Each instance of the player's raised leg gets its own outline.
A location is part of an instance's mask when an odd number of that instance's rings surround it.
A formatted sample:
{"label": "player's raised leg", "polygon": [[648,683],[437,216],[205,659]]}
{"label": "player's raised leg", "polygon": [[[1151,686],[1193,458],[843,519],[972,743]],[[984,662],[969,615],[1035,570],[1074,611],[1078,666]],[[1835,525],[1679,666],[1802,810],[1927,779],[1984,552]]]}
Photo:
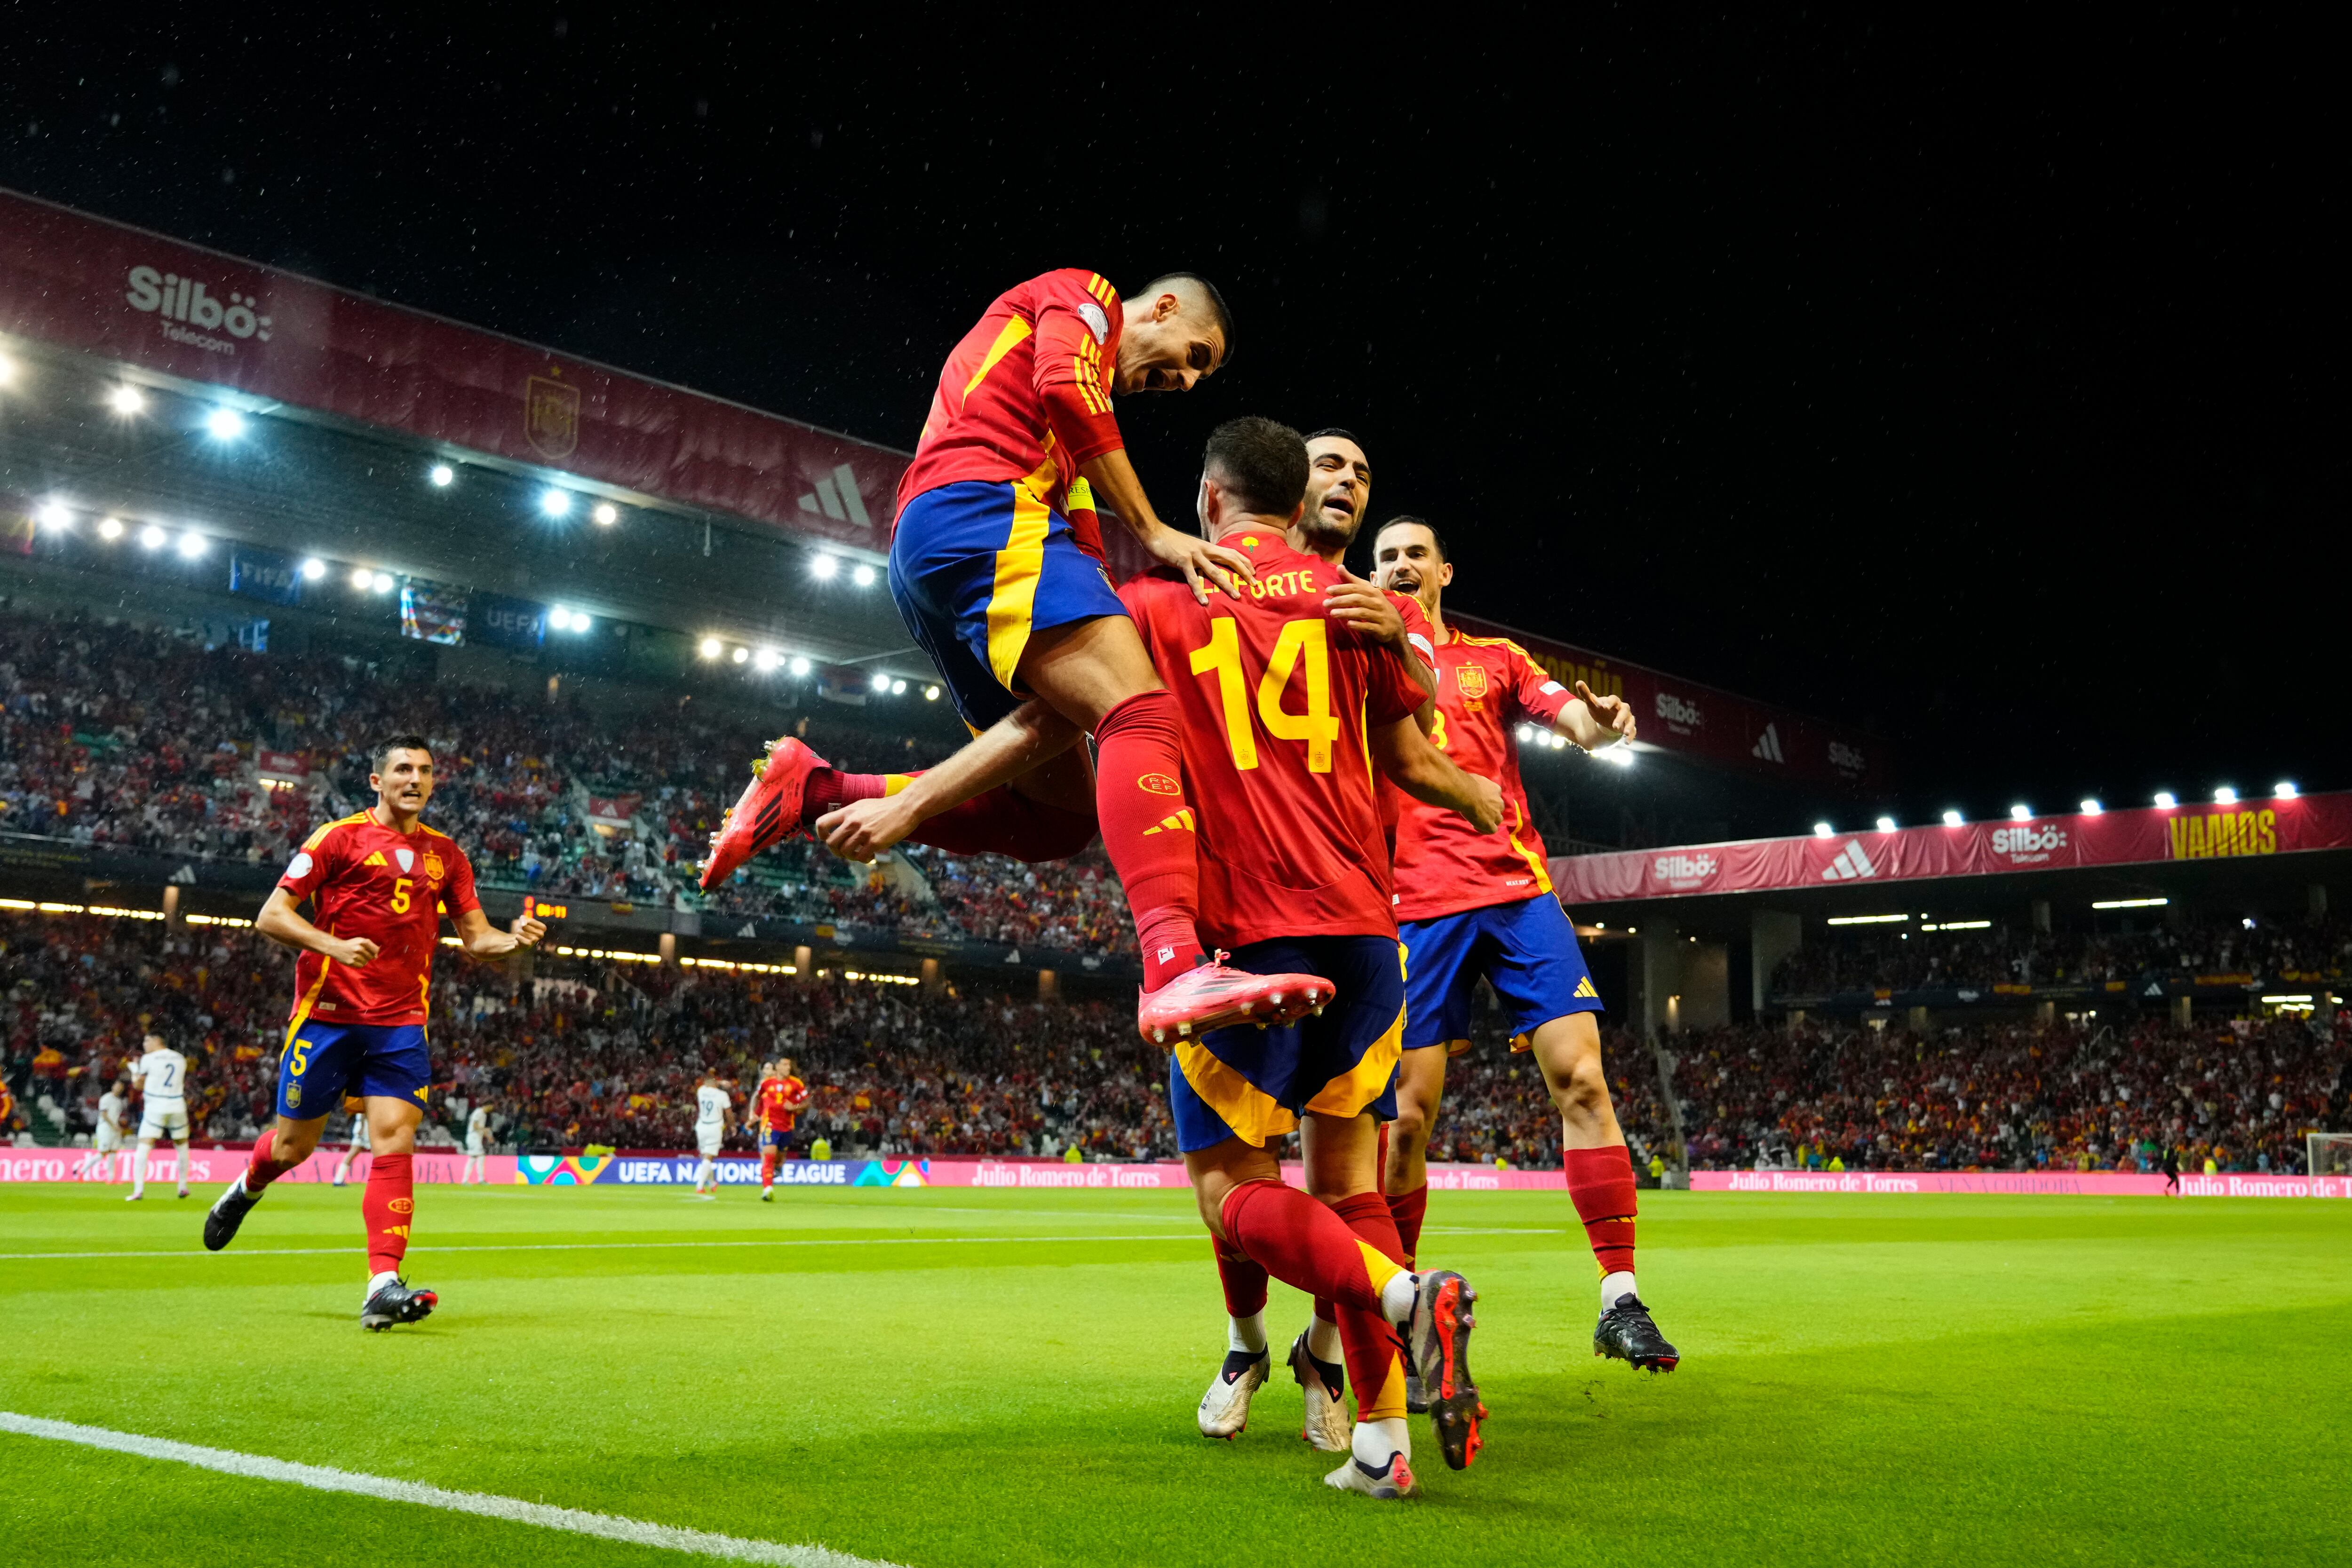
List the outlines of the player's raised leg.
{"label": "player's raised leg", "polygon": [[[367,1093],[365,1109],[372,1157],[362,1197],[362,1215],[367,1235],[369,1278],[363,1295],[361,1321],[362,1328],[379,1332],[394,1324],[418,1322],[437,1306],[437,1292],[410,1286],[400,1271],[411,1237],[415,1212],[413,1168],[415,1134],[423,1115],[423,1083],[415,1089],[400,1094]],[[422,1030],[417,1030],[416,1051],[422,1055]]]}

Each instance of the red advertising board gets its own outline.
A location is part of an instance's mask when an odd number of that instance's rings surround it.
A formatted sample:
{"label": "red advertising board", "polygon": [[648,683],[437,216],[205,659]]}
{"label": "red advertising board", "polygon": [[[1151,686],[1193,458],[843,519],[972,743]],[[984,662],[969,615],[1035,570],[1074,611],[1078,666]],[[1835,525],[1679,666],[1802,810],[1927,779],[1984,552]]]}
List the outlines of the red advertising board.
{"label": "red advertising board", "polygon": [[906,455],[262,266],[0,190],[0,331],[635,491],[874,549],[885,549]]}
{"label": "red advertising board", "polygon": [[1769,778],[1878,790],[1892,786],[1895,773],[1889,743],[1852,727],[1837,726],[1643,667],[1448,610],[1448,623],[1473,636],[1509,636],[1564,685],[1583,679],[1598,695],[1623,696],[1635,711],[1641,740],[1696,760]]}
{"label": "red advertising board", "polygon": [[2274,854],[2352,846],[2352,793],[2339,792],[2234,803],[2127,810],[2013,821],[1751,841],[1559,858],[1549,862],[1559,897],[1569,906],[1633,899],[1804,888],[2062,868],[2107,866]]}

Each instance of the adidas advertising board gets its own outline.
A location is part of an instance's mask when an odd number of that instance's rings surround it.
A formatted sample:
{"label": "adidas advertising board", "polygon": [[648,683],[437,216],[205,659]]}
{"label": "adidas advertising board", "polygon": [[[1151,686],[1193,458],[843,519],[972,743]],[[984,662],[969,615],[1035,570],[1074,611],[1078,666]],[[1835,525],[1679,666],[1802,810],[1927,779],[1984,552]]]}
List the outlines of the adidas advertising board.
{"label": "adidas advertising board", "polygon": [[1661,895],[1755,891],[1996,873],[2014,870],[2117,865],[2265,855],[2352,847],[2352,791],[2234,803],[2106,810],[2096,815],[2063,814],[2032,819],[1762,840],[1554,858],[1549,868],[1561,902],[1567,906]]}

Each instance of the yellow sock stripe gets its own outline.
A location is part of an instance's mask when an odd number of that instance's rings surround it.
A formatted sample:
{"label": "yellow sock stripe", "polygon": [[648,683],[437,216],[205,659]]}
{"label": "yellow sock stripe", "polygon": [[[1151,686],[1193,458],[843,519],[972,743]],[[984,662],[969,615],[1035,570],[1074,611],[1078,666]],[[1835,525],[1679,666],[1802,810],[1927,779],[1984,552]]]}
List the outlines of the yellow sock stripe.
{"label": "yellow sock stripe", "polygon": [[1365,1266],[1369,1281],[1375,1295],[1384,1292],[1389,1282],[1405,1271],[1401,1265],[1384,1256],[1375,1248],[1359,1237],[1356,1240]]}
{"label": "yellow sock stripe", "polygon": [[1359,1387],[1357,1420],[1360,1422],[1405,1417],[1408,1413],[1407,1394],[1402,1357],[1391,1346],[1386,1349],[1386,1375],[1378,1394],[1369,1400],[1365,1397],[1362,1389]]}

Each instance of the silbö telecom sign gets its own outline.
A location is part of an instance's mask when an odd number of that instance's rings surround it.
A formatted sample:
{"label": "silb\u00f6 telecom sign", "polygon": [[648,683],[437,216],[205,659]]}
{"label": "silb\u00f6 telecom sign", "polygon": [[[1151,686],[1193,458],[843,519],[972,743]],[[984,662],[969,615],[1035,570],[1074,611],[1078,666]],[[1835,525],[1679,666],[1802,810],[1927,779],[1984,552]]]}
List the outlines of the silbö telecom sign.
{"label": "silb\u00f6 telecom sign", "polygon": [[157,316],[165,337],[208,352],[234,355],[240,340],[269,341],[272,318],[261,310],[262,299],[233,289],[224,297],[211,292],[204,281],[142,265],[130,269],[125,300],[133,309]]}

